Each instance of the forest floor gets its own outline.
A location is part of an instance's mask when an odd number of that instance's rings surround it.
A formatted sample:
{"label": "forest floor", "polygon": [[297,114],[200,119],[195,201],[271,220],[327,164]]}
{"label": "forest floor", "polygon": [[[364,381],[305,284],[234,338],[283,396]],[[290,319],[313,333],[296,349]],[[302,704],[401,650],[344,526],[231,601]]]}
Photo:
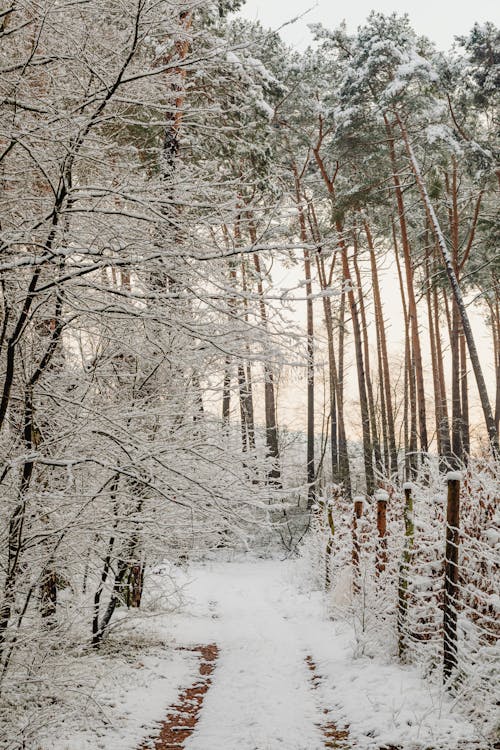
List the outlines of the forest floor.
{"label": "forest floor", "polygon": [[[300,586],[303,575],[298,561],[242,559],[231,562],[192,563],[187,570],[158,570],[156,587],[172,586],[172,575],[184,591],[185,603],[172,615],[136,621],[130,633],[135,655],[133,663],[114,670],[113,686],[103,678],[94,695],[102,706],[102,691],[107,697],[107,723],[96,733],[95,725],[77,730],[69,726],[44,746],[42,750],[146,750],[314,750],[329,748],[367,750],[431,750],[487,749],[476,737],[472,725],[458,714],[440,690],[422,681],[414,668],[397,666],[383,653],[376,659],[354,655],[356,646],[352,624],[329,619],[322,594]],[[138,641],[143,640],[144,658],[137,657]],[[157,641],[153,651],[147,644],[154,632]]]}

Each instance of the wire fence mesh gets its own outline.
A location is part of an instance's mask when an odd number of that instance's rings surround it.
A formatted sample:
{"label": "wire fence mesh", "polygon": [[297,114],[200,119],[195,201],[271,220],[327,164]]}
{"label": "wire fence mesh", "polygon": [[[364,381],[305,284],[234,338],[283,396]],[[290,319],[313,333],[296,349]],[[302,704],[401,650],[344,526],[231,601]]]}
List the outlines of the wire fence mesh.
{"label": "wire fence mesh", "polygon": [[[460,477],[459,521],[456,529],[447,523],[448,485],[458,477],[442,474],[437,463],[429,463],[413,483],[400,486],[387,482],[373,498],[346,498],[340,487],[332,486],[315,507],[311,533],[306,543],[307,552],[319,583],[327,589],[332,616],[350,620],[355,632],[357,654],[384,655],[419,667],[423,676],[434,681],[440,681],[462,710],[473,718],[487,737],[494,737],[499,731],[500,605],[500,505],[498,501],[499,467],[492,462],[471,461]],[[455,549],[458,553],[456,563],[445,558]],[[452,622],[445,648],[445,622]],[[446,649],[451,650],[451,663],[446,667]]]}

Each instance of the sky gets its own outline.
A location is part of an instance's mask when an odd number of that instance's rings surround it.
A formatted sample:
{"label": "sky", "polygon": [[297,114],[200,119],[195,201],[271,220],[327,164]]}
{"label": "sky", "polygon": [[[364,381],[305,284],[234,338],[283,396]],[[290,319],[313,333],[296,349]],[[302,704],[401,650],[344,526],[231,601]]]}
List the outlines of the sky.
{"label": "sky", "polygon": [[492,21],[498,25],[500,21],[500,4],[494,0],[476,0],[472,2],[463,0],[425,0],[406,2],[379,1],[376,5],[372,0],[350,0],[340,3],[330,0],[247,0],[246,5],[241,12],[245,17],[260,21],[266,26],[277,29],[280,25],[301,14],[311,8],[310,12],[293,24],[285,26],[280,33],[287,43],[303,50],[312,39],[306,24],[320,22],[330,28],[336,27],[342,20],[346,21],[348,30],[353,31],[364,21],[372,9],[386,13],[395,11],[408,14],[417,33],[428,36],[443,50],[450,49],[454,36],[467,33],[475,22]]}

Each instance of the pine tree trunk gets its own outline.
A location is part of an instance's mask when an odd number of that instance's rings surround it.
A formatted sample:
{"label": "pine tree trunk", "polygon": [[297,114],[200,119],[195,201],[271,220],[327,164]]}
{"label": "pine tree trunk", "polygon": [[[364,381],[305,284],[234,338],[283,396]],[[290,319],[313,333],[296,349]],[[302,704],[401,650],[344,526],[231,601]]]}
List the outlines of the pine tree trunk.
{"label": "pine tree trunk", "polygon": [[[307,352],[307,455],[306,459],[307,467],[307,482],[308,488],[307,507],[311,509],[315,499],[315,448],[314,439],[315,435],[314,394],[314,316],[312,294],[312,285],[310,253],[308,249],[303,249],[306,298]],[[295,194],[299,222],[300,238],[305,245],[308,239],[299,175],[295,163],[293,163],[295,186]]]}
{"label": "pine tree trunk", "polygon": [[500,455],[500,450],[495,422],[478,353],[464,300],[453,266],[452,260],[440,225],[431,202],[416,158],[411,145],[404,125],[398,115],[398,122],[412,168],[429,220],[434,232],[443,258],[447,275],[459,312],[479,393],[486,426],[492,450],[495,456]]}
{"label": "pine tree trunk", "polygon": [[[333,334],[333,320],[331,304],[331,300],[327,293],[330,287],[326,274],[320,231],[313,203],[308,200],[308,216],[311,233],[317,246],[315,256],[319,282],[323,295],[323,304],[325,327],[327,335],[328,357],[329,365],[328,369],[330,433],[330,448],[332,480],[338,483],[342,481],[339,469],[338,442],[338,433],[339,427],[337,411],[337,397],[338,381]],[[335,260],[334,255],[330,273],[330,278],[332,277]]]}
{"label": "pine tree trunk", "polygon": [[325,295],[328,288],[326,278],[324,260],[319,252],[315,255],[318,273],[318,277],[323,295],[323,306],[325,327],[327,335],[329,374],[328,378],[330,411],[330,440],[331,468],[333,481],[338,481],[339,466],[338,459],[337,424],[337,401],[336,394],[338,386],[338,382],[333,335],[333,319],[331,307],[331,299]]}
{"label": "pine tree trunk", "polygon": [[315,497],[315,457],[314,434],[315,425],[314,412],[314,327],[312,293],[311,267],[309,251],[304,249],[304,266],[306,283],[307,307],[307,472],[308,494],[308,507],[312,507]]}
{"label": "pine tree trunk", "polygon": [[405,208],[402,189],[399,175],[394,142],[394,137],[390,124],[384,116],[388,138],[389,150],[393,172],[392,176],[398,211],[398,215],[405,267],[408,304],[408,311],[412,342],[412,346],[415,371],[416,389],[418,404],[418,423],[420,435],[420,442],[421,450],[424,454],[428,452],[428,443],[426,417],[425,390],[423,375],[423,366],[417,310],[414,288],[413,272],[410,243],[407,228]]}
{"label": "pine tree trunk", "polygon": [[[179,139],[184,111],[185,89],[185,80],[187,72],[185,65],[174,68],[178,81],[172,88],[175,95],[173,106],[167,113],[163,149],[164,168],[166,176],[173,177],[175,163],[179,150]],[[179,21],[182,28],[182,38],[176,40],[173,46],[176,58],[180,63],[185,60],[189,51],[191,43],[186,36],[192,25],[193,11],[180,11],[179,16]],[[172,62],[172,54],[163,57],[163,64],[167,66]]]}
{"label": "pine tree trunk", "polygon": [[[460,380],[460,362],[459,339],[460,316],[456,300],[452,299],[452,322],[450,343],[452,371],[451,375],[452,389],[452,446],[453,465],[456,469],[462,464],[463,458],[462,423]],[[455,273],[458,279],[458,256],[459,252],[458,223],[457,182],[456,164],[454,160],[453,165],[451,186],[448,174],[446,177],[447,190],[450,195],[449,219],[451,243],[451,255]]]}
{"label": "pine tree trunk", "polygon": [[397,452],[395,434],[394,414],[392,402],[392,396],[386,334],[380,290],[376,255],[372,235],[368,224],[365,220],[364,224],[370,255],[377,333],[378,346],[380,351],[381,365],[381,391],[385,396],[384,400],[386,420],[382,417],[387,423],[387,436],[389,448],[391,474],[396,475],[398,470],[397,461]]}
{"label": "pine tree trunk", "polygon": [[466,340],[461,329],[459,335],[460,367],[461,408],[462,447],[463,455],[463,459],[467,461],[470,451],[470,431],[469,414],[468,391],[467,353],[466,352]]}
{"label": "pine tree trunk", "polygon": [[[335,482],[343,483],[348,497],[351,493],[351,487],[349,469],[349,464],[342,463],[339,451],[339,442],[346,444],[344,417],[339,396],[339,380],[337,370],[333,333],[333,318],[330,297],[323,295],[323,304],[328,346],[329,370],[329,386],[331,421],[330,427],[331,439],[331,449],[332,477]],[[322,291],[326,291],[328,287],[323,257],[317,253],[318,275]],[[340,440],[337,440],[337,428]]]}
{"label": "pine tree trunk", "polygon": [[[405,479],[409,482],[417,472],[417,416],[415,380],[412,353],[412,337],[407,334],[405,338],[405,386],[404,431],[405,453]],[[405,331],[410,332],[410,322],[408,308],[405,295],[402,271],[399,256],[396,229],[393,220],[392,225],[393,242],[402,304]]]}
{"label": "pine tree trunk", "polygon": [[353,239],[354,249],[353,262],[358,290],[358,300],[361,322],[361,331],[363,347],[366,389],[367,395],[370,426],[371,444],[377,470],[382,476],[385,474],[381,454],[380,443],[378,434],[370,366],[368,329],[361,276],[358,261],[358,248],[355,228]]}
{"label": "pine tree trunk", "polygon": [[[496,291],[494,301],[488,303],[490,310],[490,322],[492,331],[493,343],[494,364],[496,375],[495,415],[494,416],[496,429],[498,433],[500,426],[500,314],[499,295]],[[499,286],[498,282],[494,277],[494,285],[496,290],[498,290]]]}
{"label": "pine tree trunk", "polygon": [[437,357],[437,349],[432,306],[431,280],[429,262],[427,257],[425,265],[426,268],[425,293],[427,305],[428,318],[429,338],[433,378],[436,436],[438,455],[443,457],[443,450],[441,429],[442,421],[442,398],[440,386]]}
{"label": "pine tree trunk", "polygon": [[414,479],[417,475],[419,466],[418,455],[418,430],[417,407],[417,388],[415,368],[415,359],[411,340],[408,343],[408,358],[409,368],[408,372],[409,390],[410,414],[410,429],[409,452],[410,479]]}
{"label": "pine tree trunk", "polygon": [[[348,298],[352,316],[356,356],[358,383],[362,424],[364,462],[367,493],[372,494],[375,487],[373,467],[371,455],[370,429],[366,390],[362,348],[359,321],[348,260],[347,249],[343,237],[343,228],[338,218],[334,222],[338,237],[338,243],[341,253],[344,284],[348,285]],[[339,379],[340,391],[343,395],[344,349],[344,323],[343,316],[345,308],[345,291],[344,289],[341,305],[342,314],[339,341]],[[328,191],[332,204],[333,211],[335,198],[334,181],[329,178],[323,161],[321,157],[318,144],[313,150],[314,156]],[[347,447],[344,455],[347,460]]]}
{"label": "pine tree trunk", "polygon": [[437,286],[434,285],[432,296],[433,304],[433,309],[434,329],[436,353],[437,369],[437,374],[439,382],[440,401],[440,412],[441,420],[439,425],[442,456],[446,461],[449,461],[451,453],[449,422],[446,385],[444,374],[444,364],[440,331],[439,300]]}
{"label": "pine tree trunk", "polygon": [[338,439],[339,461],[340,472],[341,476],[345,478],[346,484],[348,481],[349,492],[351,491],[350,472],[349,458],[346,433],[345,430],[344,405],[344,390],[345,328],[346,296],[345,290],[343,285],[340,302],[339,319],[338,356],[338,378],[337,401],[339,420],[339,432]]}
{"label": "pine tree trunk", "polygon": [[372,449],[370,431],[370,421],[366,386],[361,332],[352,279],[350,272],[346,245],[342,236],[342,226],[336,221],[339,245],[341,251],[344,282],[347,286],[347,295],[350,307],[355,346],[357,373],[362,426],[363,447],[366,490],[368,495],[374,494],[375,482],[372,458]]}

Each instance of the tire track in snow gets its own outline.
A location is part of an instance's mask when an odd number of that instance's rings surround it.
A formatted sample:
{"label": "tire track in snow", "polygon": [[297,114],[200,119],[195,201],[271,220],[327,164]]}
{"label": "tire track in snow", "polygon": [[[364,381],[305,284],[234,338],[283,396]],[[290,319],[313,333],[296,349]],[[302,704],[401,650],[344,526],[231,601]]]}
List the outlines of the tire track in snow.
{"label": "tire track in snow", "polygon": [[[349,742],[349,730],[347,727],[339,729],[334,721],[326,721],[319,725],[325,739],[325,747],[334,750],[348,750],[352,746]],[[305,661],[311,673],[310,681],[315,691],[323,678],[318,674],[316,665],[311,656],[307,654]],[[322,708],[326,718],[329,713],[328,708]]]}
{"label": "tire track in snow", "polygon": [[213,643],[208,645],[200,645],[190,648],[181,646],[181,650],[187,650],[199,653],[200,663],[199,669],[200,679],[191,686],[180,693],[176,704],[171,707],[166,719],[162,724],[158,736],[147,740],[141,744],[139,750],[182,750],[185,746],[185,742],[191,735],[195,728],[201,712],[205,696],[212,682],[211,677],[215,667],[215,663],[219,655],[219,647]]}
{"label": "tire track in snow", "polygon": [[[326,718],[330,712],[328,708],[323,707],[322,710],[325,717],[325,721],[319,725],[325,739],[325,748],[332,750],[353,750],[355,746],[350,740],[349,728],[346,726],[340,729],[334,720],[327,721]],[[311,673],[310,681],[315,691],[321,683],[323,678],[317,671],[317,666],[311,655],[306,655],[305,661]],[[401,750],[403,749],[392,745],[383,745],[378,750]]]}

